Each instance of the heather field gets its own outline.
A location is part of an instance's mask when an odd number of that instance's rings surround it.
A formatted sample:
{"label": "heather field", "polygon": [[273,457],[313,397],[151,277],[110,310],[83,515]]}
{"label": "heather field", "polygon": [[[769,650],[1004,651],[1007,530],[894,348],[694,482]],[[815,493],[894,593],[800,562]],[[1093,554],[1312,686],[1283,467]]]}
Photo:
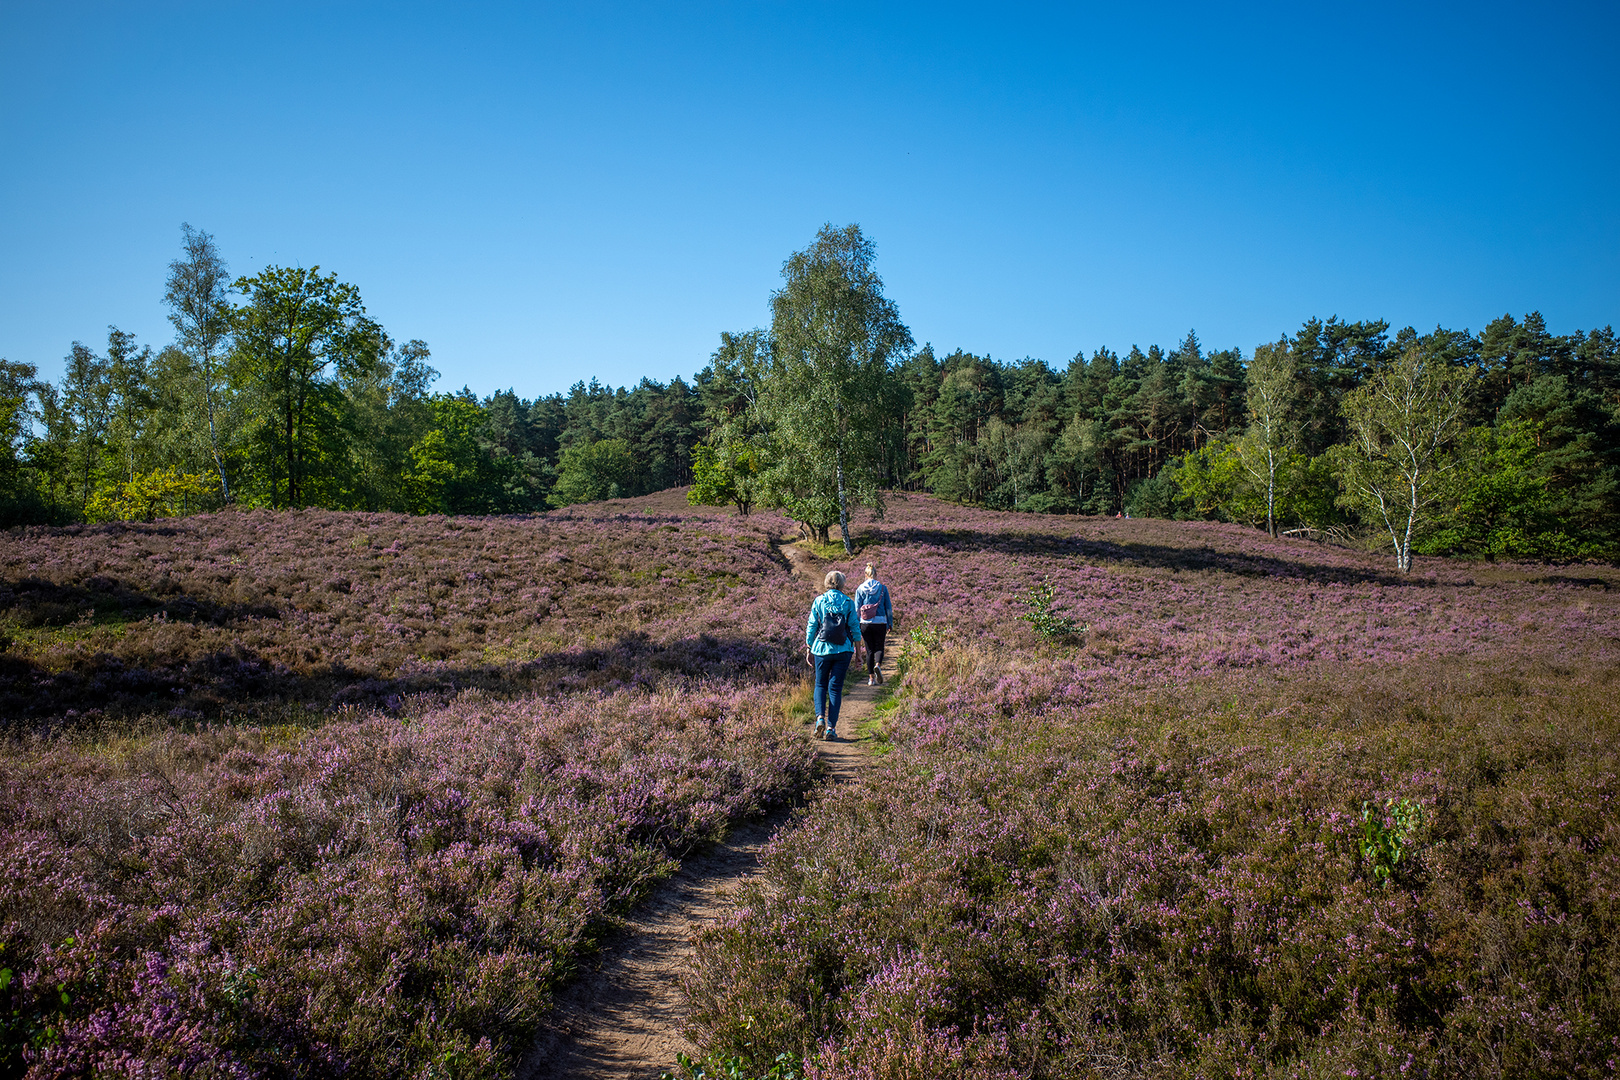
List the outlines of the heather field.
{"label": "heather field", "polygon": [[[706,933],[687,983],[697,1044],[765,1071],[779,1055],[812,1077],[1601,1076],[1620,1064],[1620,838],[1615,807],[1620,684],[1620,571],[1607,567],[1425,561],[1407,578],[1384,557],[1216,524],[1003,514],[896,496],[884,521],[860,521],[855,566],[872,559],[895,592],[905,672],[874,736],[879,761],[861,782],[819,790],[768,848],[762,877],[729,921]],[[0,617],[8,745],[0,765],[0,969],[1,1076],[508,1076],[560,985],[623,913],[690,852],[739,821],[813,791],[818,767],[797,702],[803,610],[812,592],[772,542],[793,528],[777,516],[691,509],[676,492],[526,517],[471,519],[310,512],[221,514],[139,525],[31,531],[0,537]],[[1043,580],[1084,633],[1043,641],[1025,619],[1027,590]]]}
{"label": "heather field", "polygon": [[769,542],[780,521],[736,519],[723,512],[691,510],[680,499],[653,498],[620,513],[603,511],[506,518],[455,518],[321,511],[221,513],[143,524],[17,529],[0,544],[0,712],[14,732],[67,729],[127,732],[132,718],[303,720],[347,704],[395,708],[409,694],[448,695],[472,686],[502,693],[661,684],[672,676],[767,682],[781,676],[786,631],[799,614],[781,591],[791,571]]}
{"label": "heather field", "polygon": [[251,727],[166,735],[120,747],[67,745],[13,755],[0,768],[0,841],[8,871],[0,886],[5,963],[15,970],[6,994],[8,1072],[29,1063],[28,1076],[498,1076],[507,1074],[583,948],[692,847],[803,789],[815,760],[807,740],[788,732],[764,691],[681,692],[620,692],[514,703],[488,701],[472,691],[446,707],[341,717],[314,731]]}
{"label": "heather field", "polygon": [[[831,793],[767,851],[765,878],[727,926],[707,934],[691,985],[694,1037],[717,1052],[763,1063],[785,1052],[815,1078],[1047,1077],[1610,1076],[1620,1062],[1620,825],[1615,806],[1620,682],[1620,575],[1610,568],[1428,563],[1408,579],[1390,573],[1384,559],[1219,525],[1020,517],[900,500],[860,554],[882,566],[912,632],[902,689],[884,720],[888,751],[872,782]],[[1086,635],[1040,645],[1020,621],[1024,590],[1043,577]]]}
{"label": "heather field", "polygon": [[507,1076],[581,955],[686,854],[740,821],[799,797],[817,772],[812,744],[788,714],[802,595],[761,520],[639,507],[632,512],[483,520],[327,513],[221,514],[141,526],[33,531],[0,539],[7,634],[5,708],[10,734],[0,773],[0,1076]]}

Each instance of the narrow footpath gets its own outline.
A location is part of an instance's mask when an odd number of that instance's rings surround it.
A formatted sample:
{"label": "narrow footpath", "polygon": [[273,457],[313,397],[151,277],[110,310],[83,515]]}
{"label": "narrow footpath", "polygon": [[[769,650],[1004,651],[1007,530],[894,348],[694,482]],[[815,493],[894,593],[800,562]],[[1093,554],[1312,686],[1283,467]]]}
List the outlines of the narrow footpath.
{"label": "narrow footpath", "polygon": [[[696,1054],[697,1049],[680,1034],[686,1004],[679,984],[693,957],[696,935],[726,916],[741,885],[758,872],[760,851],[789,817],[784,811],[733,830],[722,843],[685,861],[679,871],[625,921],[624,928],[573,984],[565,988],[517,1073],[519,1080],[653,1080],[674,1065],[678,1053]],[[879,692],[852,669],[844,694],[837,741],[818,743],[832,786],[853,781],[871,762],[869,739],[858,731],[871,715]],[[814,556],[788,543],[779,548],[798,575],[820,583],[821,571]],[[885,661],[885,677],[895,675],[893,661]]]}

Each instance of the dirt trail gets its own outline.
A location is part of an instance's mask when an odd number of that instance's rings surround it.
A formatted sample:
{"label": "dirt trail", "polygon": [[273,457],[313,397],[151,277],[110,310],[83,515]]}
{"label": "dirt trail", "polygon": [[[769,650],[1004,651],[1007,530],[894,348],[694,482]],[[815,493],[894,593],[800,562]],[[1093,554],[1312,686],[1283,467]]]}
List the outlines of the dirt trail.
{"label": "dirt trail", "polygon": [[[785,812],[738,828],[711,850],[692,858],[625,922],[625,928],[573,985],[565,989],[518,1071],[519,1080],[653,1080],[674,1064],[677,1053],[697,1051],[680,1033],[685,1005],[679,983],[692,958],[694,936],[729,912],[736,891],[758,871],[758,853],[788,818]],[[849,782],[871,763],[868,740],[858,736],[857,727],[871,715],[878,691],[852,670],[841,707],[839,741],[818,744],[833,785]],[[823,571],[813,555],[789,544],[780,546],[796,574],[819,584]],[[892,660],[885,664],[885,675],[894,675]]]}

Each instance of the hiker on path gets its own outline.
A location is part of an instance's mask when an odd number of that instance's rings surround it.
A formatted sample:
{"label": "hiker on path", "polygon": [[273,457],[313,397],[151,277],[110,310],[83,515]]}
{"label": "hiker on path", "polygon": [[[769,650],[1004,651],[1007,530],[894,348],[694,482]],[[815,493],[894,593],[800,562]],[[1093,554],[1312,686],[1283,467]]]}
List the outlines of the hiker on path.
{"label": "hiker on path", "polygon": [[865,581],[856,589],[854,600],[860,623],[861,639],[865,647],[868,685],[882,685],[884,680],[881,669],[887,634],[893,622],[893,614],[890,594],[886,586],[876,578],[874,566],[869,562],[865,567]]}
{"label": "hiker on path", "polygon": [[806,629],[806,660],[813,664],[815,672],[814,707],[816,715],[816,735],[836,741],[836,726],[841,704],[843,681],[854,654],[857,613],[854,603],[842,592],[846,576],[839,571],[829,571],[824,580],[825,591],[812,603]]}

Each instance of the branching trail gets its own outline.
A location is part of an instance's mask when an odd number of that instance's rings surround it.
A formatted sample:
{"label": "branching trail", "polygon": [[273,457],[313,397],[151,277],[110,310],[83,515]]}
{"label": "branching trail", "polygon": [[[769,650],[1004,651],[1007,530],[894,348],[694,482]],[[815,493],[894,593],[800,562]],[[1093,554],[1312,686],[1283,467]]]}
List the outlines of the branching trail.
{"label": "branching trail", "polygon": [[[674,1064],[677,1053],[697,1051],[681,1034],[685,1003],[680,988],[681,974],[690,967],[696,935],[726,915],[740,886],[758,871],[758,854],[789,816],[780,813],[737,829],[713,849],[692,858],[626,921],[624,930],[577,981],[559,995],[556,1008],[518,1070],[519,1080],[653,1080]],[[879,691],[853,672],[846,686],[840,721],[840,741],[819,744],[832,786],[852,781],[872,762],[866,738],[857,736],[859,727],[871,714]],[[796,574],[819,584],[823,571],[813,555],[787,543],[780,547]],[[893,663],[886,663],[886,675],[893,675]]]}

